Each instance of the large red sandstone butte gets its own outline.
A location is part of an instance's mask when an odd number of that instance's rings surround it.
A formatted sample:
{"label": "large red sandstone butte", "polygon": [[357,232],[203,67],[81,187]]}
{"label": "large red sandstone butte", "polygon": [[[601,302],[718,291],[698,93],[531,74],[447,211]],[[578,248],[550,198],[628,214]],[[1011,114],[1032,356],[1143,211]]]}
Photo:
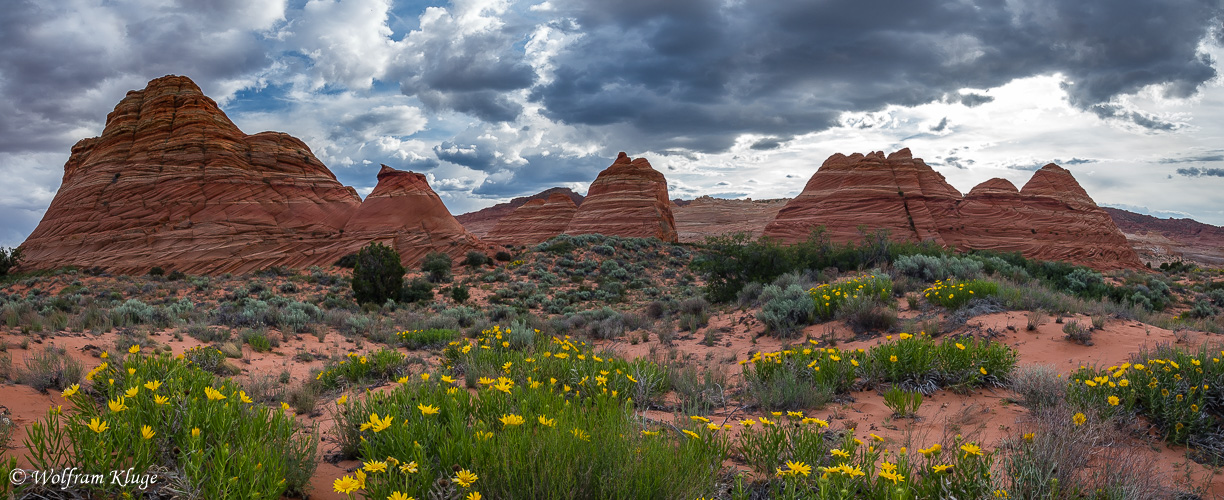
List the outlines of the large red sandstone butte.
{"label": "large red sandstone butte", "polygon": [[765,229],[764,235],[792,243],[806,238],[815,227],[823,225],[834,241],[860,241],[859,226],[871,231],[887,228],[892,239],[899,241],[931,241],[962,250],[975,249],[1018,251],[1030,258],[1067,261],[1104,270],[1141,267],[1139,259],[1113,221],[1098,207],[1068,171],[1051,163],[1037,171],[1021,191],[1005,179],[992,179],[979,185],[963,196],[920,159],[914,159],[907,148],[886,156],[881,152],[847,156],[836,154],[829,158],[808,182],[803,192],[785,206]]}
{"label": "large red sandstone butte", "polygon": [[438,195],[432,190],[423,174],[403,171],[382,165],[377,177],[378,183],[352,216],[344,227],[344,243],[339,244],[332,252],[338,255],[353,253],[368,243],[377,241],[388,245],[397,251],[403,261],[407,263],[417,262],[431,251],[442,251],[458,259],[470,251],[489,252],[489,246],[471,234],[451,215]]}
{"label": "large red sandstone butte", "polygon": [[[303,142],[284,133],[244,134],[188,77],[168,76],[152,80],[144,90],[130,91],[109,115],[102,136],[81,140],[72,149],[60,188],[39,225],[21,246],[24,257],[23,268],[50,268],[68,265],[105,268],[115,272],[144,273],[154,266],[193,273],[245,272],[270,266],[302,267],[331,264],[344,254],[343,250],[362,246],[354,236],[374,238],[370,232],[352,236],[342,232],[363,203],[353,188],[341,185]],[[427,241],[446,241],[442,250],[452,250],[450,239],[431,234]],[[383,239],[404,231],[387,227]]]}
{"label": "large red sandstone butte", "polygon": [[663,174],[653,169],[645,158],[631,159],[622,151],[611,166],[599,173],[595,181],[591,185],[585,198],[566,230],[566,234],[598,234],[631,237],[654,237],[667,242],[677,242],[677,234],[667,192],[667,185]]}
{"label": "large red sandstone butte", "polygon": [[564,232],[579,208],[570,197],[560,193],[554,193],[545,200],[535,199],[527,202],[499,220],[486,237],[487,241],[497,244],[510,245],[533,245],[547,240]]}

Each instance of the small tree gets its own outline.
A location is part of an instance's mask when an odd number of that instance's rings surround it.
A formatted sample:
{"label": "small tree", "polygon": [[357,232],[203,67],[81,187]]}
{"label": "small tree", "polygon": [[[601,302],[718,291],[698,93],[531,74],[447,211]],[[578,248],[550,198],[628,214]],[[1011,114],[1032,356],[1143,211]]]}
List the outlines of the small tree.
{"label": "small tree", "polygon": [[352,288],[357,302],[361,304],[370,303],[381,305],[389,299],[398,298],[402,287],[405,269],[400,260],[398,253],[390,247],[379,243],[372,243],[358,251],[352,277]]}
{"label": "small tree", "polygon": [[20,248],[0,248],[0,276],[7,275],[9,270],[18,264],[21,259],[21,253]]}
{"label": "small tree", "polygon": [[428,273],[428,278],[430,282],[435,283],[450,281],[453,262],[450,256],[446,253],[434,251],[427,254],[422,261],[421,271]]}
{"label": "small tree", "polygon": [[451,298],[457,303],[463,303],[470,298],[470,294],[467,287],[462,285],[456,284],[451,289]]}

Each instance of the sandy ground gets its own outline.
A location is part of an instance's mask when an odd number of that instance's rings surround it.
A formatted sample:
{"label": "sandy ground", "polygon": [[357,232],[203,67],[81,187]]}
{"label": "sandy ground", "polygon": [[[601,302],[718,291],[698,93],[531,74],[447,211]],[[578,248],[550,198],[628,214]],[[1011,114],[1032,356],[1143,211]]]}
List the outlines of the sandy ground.
{"label": "sandy ground", "polygon": [[[859,436],[880,435],[889,449],[924,447],[958,432],[992,450],[1030,426],[1027,410],[1014,402],[1015,395],[1004,389],[980,389],[964,395],[941,390],[925,400],[916,418],[895,418],[875,390],[857,392],[822,409],[805,411],[806,415],[829,420],[833,429],[856,428]],[[1064,340],[1061,327],[1052,316],[1034,332],[1025,331],[1026,311],[1011,311],[972,318],[961,332],[990,335],[1016,349],[1021,365],[1049,365],[1066,374],[1082,365],[1112,365],[1128,361],[1133,353],[1160,343],[1181,343],[1189,348],[1218,339],[1193,331],[1178,339],[1171,331],[1132,321],[1113,319],[1093,335],[1094,346],[1084,346]],[[596,346],[630,358],[645,357],[666,358],[669,349],[709,369],[723,370],[735,385],[743,368],[738,362],[760,351],[777,351],[787,344],[771,336],[762,336],[765,327],[748,312],[734,309],[711,317],[708,327],[695,333],[678,332],[671,348],[661,344],[656,333],[634,331],[615,341],[599,342]],[[243,359],[230,361],[242,369],[241,381],[256,377],[276,377],[283,371],[289,371],[293,386],[309,379],[311,370],[323,366],[323,360],[304,362],[293,359],[299,349],[322,356],[374,350],[382,346],[367,342],[360,348],[334,331],[321,340],[310,334],[294,335],[271,353],[254,353],[246,346]],[[1196,488],[1213,497],[1224,497],[1224,481],[1210,469],[1184,458],[1186,449],[1135,436],[1130,450],[1157,463],[1154,473],[1182,489]],[[0,329],[0,341],[6,341],[15,366],[21,366],[24,358],[49,345],[65,348],[88,369],[100,364],[100,349],[114,350],[115,332],[101,335],[67,333],[31,340],[28,351],[18,347],[24,337],[18,332]],[[322,398],[315,414],[297,416],[302,423],[320,425],[319,467],[312,480],[312,498],[329,499],[345,498],[332,492],[331,482],[360,465],[355,460],[331,464],[322,459],[337,450],[330,432],[337,393]],[[42,418],[51,406],[65,404],[56,390],[44,395],[25,385],[1,385],[0,399],[18,425],[12,450],[25,466],[29,464],[23,442],[28,426]],[[797,339],[836,339],[838,347],[845,349],[868,348],[886,340],[882,337],[858,338],[844,325],[831,322],[807,326]],[[740,419],[762,415],[758,412],[747,413],[735,406],[715,410],[709,418],[731,424],[733,433],[740,432]],[[151,333],[152,340],[169,346],[176,354],[201,344],[189,336],[175,341],[172,330]],[[676,417],[670,413],[650,410],[643,416],[666,421]],[[1089,317],[1080,316],[1063,319],[1090,324]],[[430,353],[402,351],[409,354],[429,357]],[[707,332],[713,332],[714,341],[705,342]],[[352,393],[350,397],[366,397],[362,391]],[[913,316],[913,312],[902,310],[901,316]],[[640,340],[644,332],[650,337],[645,343]]]}

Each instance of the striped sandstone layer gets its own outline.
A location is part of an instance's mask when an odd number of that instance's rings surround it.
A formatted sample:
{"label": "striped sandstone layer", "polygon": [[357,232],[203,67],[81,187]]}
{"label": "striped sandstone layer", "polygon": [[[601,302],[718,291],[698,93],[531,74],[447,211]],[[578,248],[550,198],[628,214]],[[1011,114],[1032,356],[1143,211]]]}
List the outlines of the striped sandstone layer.
{"label": "striped sandstone layer", "polygon": [[788,203],[765,229],[764,235],[788,242],[802,241],[816,226],[823,226],[834,241],[860,241],[859,228],[888,230],[893,241],[931,241],[962,250],[975,249],[1017,251],[1030,258],[1067,261],[1103,270],[1140,267],[1139,258],[1108,215],[1095,203],[1068,171],[1052,163],[1037,171],[1020,191],[1003,178],[986,181],[963,196],[920,159],[913,158],[907,148],[886,156],[881,152],[848,156],[836,154],[829,158],[807,183],[803,192]]}
{"label": "striped sandstone layer", "polygon": [[506,245],[533,245],[547,240],[564,232],[579,209],[570,197],[560,193],[553,193],[547,200],[535,199],[527,202],[499,220],[486,237],[490,243]]}
{"label": "striped sandstone layer", "polygon": [[590,187],[586,197],[566,229],[565,234],[598,234],[628,237],[654,237],[667,242],[677,242],[677,234],[668,196],[666,181],[663,174],[653,169],[645,158],[631,159],[622,151],[612,165],[600,173]]}

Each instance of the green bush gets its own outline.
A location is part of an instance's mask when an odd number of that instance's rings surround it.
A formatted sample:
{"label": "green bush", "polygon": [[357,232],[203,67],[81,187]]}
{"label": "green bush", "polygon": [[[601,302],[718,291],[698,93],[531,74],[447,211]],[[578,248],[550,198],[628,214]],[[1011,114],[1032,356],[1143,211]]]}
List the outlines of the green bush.
{"label": "green bush", "polygon": [[454,301],[458,303],[462,303],[466,301],[470,298],[470,293],[468,287],[460,285],[456,285],[451,288],[451,297]]}
{"label": "green bush", "polygon": [[769,285],[762,288],[760,298],[764,304],[756,317],[765,324],[767,332],[779,338],[790,338],[796,336],[802,327],[811,323],[815,317],[814,303],[809,294],[803,290],[800,286],[792,284],[784,289],[775,285]]}
{"label": "green bush", "polygon": [[10,269],[18,265],[21,259],[21,248],[6,248],[0,247],[0,276],[7,275]]}
{"label": "green bush", "polygon": [[916,254],[899,257],[893,264],[893,268],[901,274],[927,282],[949,279],[972,279],[981,277],[984,265],[981,261],[966,257]]}
{"label": "green bush", "polygon": [[884,274],[874,273],[856,277],[845,281],[821,285],[811,289],[809,293],[814,303],[816,317],[822,320],[828,320],[834,318],[838,311],[848,300],[860,298],[871,298],[885,304],[892,295],[892,280]]}
{"label": "green bush", "polygon": [[445,253],[436,251],[428,253],[423,259],[421,266],[421,271],[426,272],[428,280],[432,283],[439,283],[449,281],[451,277],[453,261],[449,255]]}
{"label": "green bush", "polygon": [[440,348],[459,338],[459,332],[451,329],[433,329],[404,331],[397,333],[400,343],[407,348],[412,349]]}
{"label": "green bush", "polygon": [[934,285],[924,291],[924,296],[928,302],[942,306],[948,309],[957,309],[965,305],[972,299],[982,299],[997,294],[999,290],[998,284],[991,281],[979,280],[974,280],[958,283],[950,280],[946,282],[936,281]]}
{"label": "green bush", "polygon": [[412,303],[422,301],[428,301],[434,298],[433,286],[430,282],[422,278],[416,278],[403,286],[400,292],[400,301],[407,303]]}
{"label": "green bush", "polygon": [[[255,403],[233,380],[220,380],[189,362],[162,355],[130,354],[121,360],[110,359],[87,374],[90,386],[73,385],[62,395],[70,404],[50,408],[44,420],[28,426],[29,460],[39,470],[79,467],[85,477],[95,474],[110,476],[111,471],[170,471],[171,484],[160,477],[147,492],[139,482],[80,485],[85,498],[119,498],[172,496],[190,490],[201,498],[275,499],[302,495],[316,466],[317,428],[301,432],[298,423],[286,412]],[[41,485],[25,485],[34,496]],[[26,498],[19,490],[17,498]]]}
{"label": "green bush", "polygon": [[352,276],[352,288],[356,300],[359,304],[370,303],[381,305],[389,299],[395,298],[402,289],[405,270],[397,252],[390,247],[376,242],[364,247],[358,252]]}
{"label": "green bush", "polygon": [[462,264],[471,268],[477,268],[492,263],[492,259],[488,257],[485,253],[477,251],[468,251]]}

